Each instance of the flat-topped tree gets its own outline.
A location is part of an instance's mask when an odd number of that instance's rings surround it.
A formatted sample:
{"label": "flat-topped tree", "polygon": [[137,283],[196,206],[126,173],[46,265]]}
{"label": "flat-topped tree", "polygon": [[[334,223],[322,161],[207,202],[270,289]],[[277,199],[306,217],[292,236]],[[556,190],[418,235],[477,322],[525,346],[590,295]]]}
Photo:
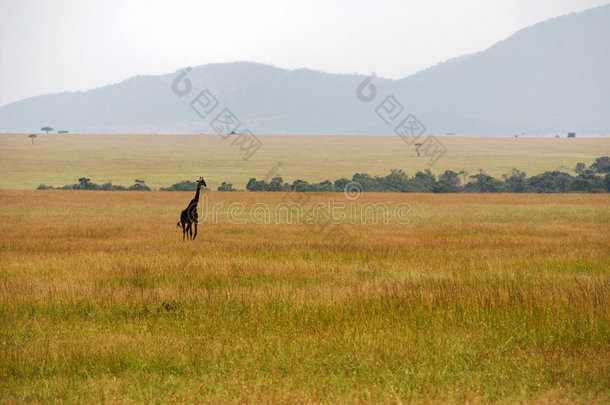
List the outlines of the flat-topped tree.
{"label": "flat-topped tree", "polygon": [[91,180],[90,178],[82,177],[78,179],[79,182],[78,189],[81,189],[86,190],[91,188]]}
{"label": "flat-topped tree", "polygon": [[27,136],[30,138],[31,138],[32,145],[34,145],[34,139],[38,136],[35,134],[31,134]]}
{"label": "flat-topped tree", "polygon": [[139,179],[135,179],[135,183],[131,186],[127,189],[129,190],[136,191],[150,191],[150,188],[145,184],[145,180]]}
{"label": "flat-topped tree", "polygon": [[42,126],[41,131],[45,131],[47,134],[51,131],[53,131],[53,128],[48,126],[44,127],[43,128]]}
{"label": "flat-topped tree", "polygon": [[420,151],[419,149],[422,145],[422,143],[416,143],[415,146],[416,147],[415,150],[417,154],[418,157],[420,157]]}

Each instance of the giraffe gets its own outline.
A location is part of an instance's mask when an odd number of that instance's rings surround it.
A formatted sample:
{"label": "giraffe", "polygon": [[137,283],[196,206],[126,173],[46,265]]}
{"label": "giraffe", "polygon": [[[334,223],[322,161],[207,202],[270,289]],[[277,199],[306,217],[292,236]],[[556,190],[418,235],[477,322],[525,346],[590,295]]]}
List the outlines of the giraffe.
{"label": "giraffe", "polygon": [[[178,227],[182,226],[183,234],[183,241],[185,238],[193,240],[196,238],[197,234],[198,217],[197,208],[199,201],[200,190],[201,186],[207,187],[204,178],[201,176],[197,182],[197,187],[195,196],[190,202],[186,209],[181,212],[180,220],[177,224]],[[195,230],[193,235],[192,228],[193,223],[195,226]]]}

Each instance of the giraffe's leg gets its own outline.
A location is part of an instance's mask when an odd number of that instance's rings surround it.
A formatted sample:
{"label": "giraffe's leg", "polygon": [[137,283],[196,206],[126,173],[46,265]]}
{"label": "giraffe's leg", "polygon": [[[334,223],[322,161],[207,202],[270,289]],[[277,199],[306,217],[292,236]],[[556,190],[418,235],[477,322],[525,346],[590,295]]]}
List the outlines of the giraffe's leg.
{"label": "giraffe's leg", "polygon": [[188,232],[188,239],[191,240],[192,240],[192,224],[190,221],[187,228]]}
{"label": "giraffe's leg", "polygon": [[192,239],[194,240],[196,238],[197,234],[197,227],[198,225],[196,221],[194,224],[194,234]]}
{"label": "giraffe's leg", "polygon": [[183,242],[185,239],[186,235],[186,231],[185,222],[181,222],[183,233]]}

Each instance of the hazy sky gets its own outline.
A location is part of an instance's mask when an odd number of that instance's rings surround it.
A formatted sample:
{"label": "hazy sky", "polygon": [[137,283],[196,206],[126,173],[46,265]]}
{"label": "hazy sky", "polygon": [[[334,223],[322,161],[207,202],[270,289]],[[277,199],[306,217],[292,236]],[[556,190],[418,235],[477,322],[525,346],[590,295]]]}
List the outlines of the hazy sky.
{"label": "hazy sky", "polygon": [[137,74],[158,74],[171,72],[188,65],[193,66],[214,62],[253,61],[289,68],[306,67],[336,73],[376,73],[380,76],[394,78],[403,77],[447,59],[485,49],[522,28],[546,19],[610,3],[610,0],[328,0],[272,0],[268,1],[240,0],[193,1],[183,0],[0,0],[0,106],[27,97],[52,92],[83,90],[117,82]]}

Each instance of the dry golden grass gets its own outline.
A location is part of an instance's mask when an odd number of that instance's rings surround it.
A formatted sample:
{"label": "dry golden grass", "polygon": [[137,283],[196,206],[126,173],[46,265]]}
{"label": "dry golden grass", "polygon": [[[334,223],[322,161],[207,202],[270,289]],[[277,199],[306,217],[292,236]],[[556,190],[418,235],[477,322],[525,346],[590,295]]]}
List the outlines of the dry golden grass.
{"label": "dry golden grass", "polygon": [[[218,223],[203,224],[195,242],[183,242],[175,221],[193,193],[48,191],[1,191],[0,196],[0,401],[7,402],[268,402],[391,402],[607,403],[610,399],[610,195],[455,195],[365,194],[358,202],[410,203],[412,224],[343,224],[339,228],[281,223],[265,225],[233,225],[226,220],[225,210],[232,202],[277,204],[300,196],[277,193],[206,193],[210,204],[224,203]],[[349,203],[341,194],[310,194],[307,204],[332,198]]]}

